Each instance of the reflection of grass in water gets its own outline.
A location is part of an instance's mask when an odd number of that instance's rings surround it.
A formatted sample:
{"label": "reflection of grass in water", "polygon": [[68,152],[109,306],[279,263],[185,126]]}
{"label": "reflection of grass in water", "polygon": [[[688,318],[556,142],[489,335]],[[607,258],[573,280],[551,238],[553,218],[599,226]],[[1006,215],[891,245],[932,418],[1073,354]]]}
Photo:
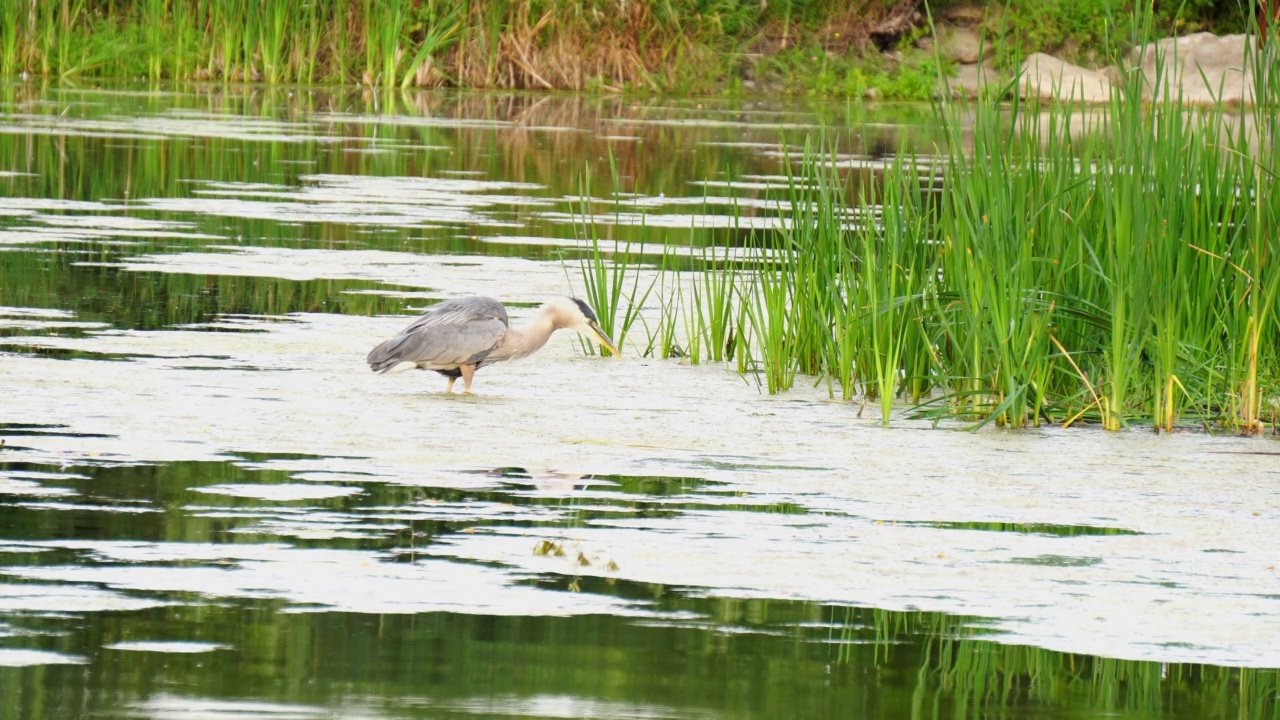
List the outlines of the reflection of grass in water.
{"label": "reflection of grass in water", "polygon": [[797,662],[805,658],[827,662],[827,681],[835,686],[850,681],[842,673],[872,678],[883,703],[896,691],[902,694],[902,716],[925,718],[1076,717],[1276,718],[1280,712],[1280,670],[1126,660],[1000,643],[989,619],[926,612],[831,606],[773,599],[745,599],[691,595],[665,585],[589,576],[544,575],[524,581],[537,587],[605,594],[631,600],[653,600],[658,610],[688,614],[681,619],[656,618],[650,625],[686,633],[695,632],[721,638],[725,652],[772,641]]}
{"label": "reflection of grass in water", "polygon": [[[4,454],[22,445],[19,440],[0,450],[0,472],[76,473],[75,477],[53,483],[77,491],[61,512],[11,509],[8,518],[13,537],[27,539],[73,537],[89,540],[128,540],[141,538],[177,542],[262,542],[276,537],[304,547],[335,547],[359,549],[399,549],[425,546],[442,536],[476,527],[577,527],[593,520],[609,520],[624,516],[642,518],[674,518],[690,512],[803,513],[804,509],[788,502],[733,501],[740,493],[714,489],[720,484],[697,478],[642,476],[582,476],[582,487],[555,480],[555,488],[541,491],[521,468],[502,468],[494,477],[506,479],[501,488],[477,489],[398,485],[364,478],[357,472],[335,470],[334,483],[361,488],[361,493],[339,497],[278,502],[251,497],[193,492],[201,487],[230,485],[293,485],[314,482],[323,489],[325,472],[311,469],[300,479],[289,466],[302,462],[311,468],[326,461],[359,460],[280,453],[237,453],[237,460],[222,462],[177,462],[158,465],[85,464],[66,467],[26,462],[7,462]],[[48,435],[90,439],[104,436],[63,433],[58,426],[9,425],[0,427],[0,436]],[[367,537],[315,539],[290,533],[312,525],[340,531],[346,526],[359,525]],[[146,515],[109,512],[113,505],[154,510]],[[289,526],[277,534],[281,521]]]}
{"label": "reflection of grass in water", "polygon": [[[510,467],[489,472],[511,480],[515,487],[528,485],[534,488],[532,492],[490,491],[468,492],[465,496],[486,501],[561,508],[567,511],[567,515],[541,524],[553,526],[578,526],[589,520],[617,518],[617,509],[625,510],[637,517],[658,518],[675,518],[688,511],[709,512],[743,512],[789,514],[803,514],[808,511],[800,504],[789,502],[749,502],[754,497],[741,491],[717,490],[723,483],[690,477],[602,475],[585,475],[569,478],[559,477],[537,478],[521,468]],[[543,495],[539,485],[549,483],[554,486],[555,494]],[[733,503],[732,498],[742,498],[745,502]],[[609,510],[595,510],[606,505]]]}
{"label": "reflection of grass in water", "polygon": [[[185,364],[194,360],[231,360],[230,356],[184,355],[179,358],[138,353],[112,353],[81,349],[50,347],[42,345],[38,342],[20,345],[0,345],[8,352],[24,355],[30,355],[46,359],[65,360],[89,360],[105,362],[127,362],[146,359],[174,361],[180,360]],[[267,370],[264,368],[237,364],[236,369]],[[215,366],[208,369],[226,369],[222,366]],[[199,369],[198,366],[188,366],[188,369]]]}
{"label": "reflection of grass in water", "polygon": [[[176,137],[126,141],[71,132],[58,143],[38,143],[28,148],[22,134],[0,134],[0,166],[48,169],[0,181],[8,196],[36,199],[47,212],[88,220],[76,203],[91,198],[99,212],[122,212],[131,218],[189,224],[190,237],[136,238],[138,246],[111,246],[110,222],[98,230],[101,240],[67,243],[52,240],[0,253],[0,303],[26,307],[60,307],[75,310],[78,318],[99,318],[123,328],[150,329],[207,320],[216,313],[268,314],[295,311],[337,312],[364,315],[399,312],[398,302],[344,291],[387,288],[375,282],[322,280],[303,283],[265,278],[222,278],[172,274],[167,277],[78,264],[83,261],[111,263],[136,255],[206,250],[209,244],[328,249],[369,248],[443,254],[484,254],[550,258],[559,250],[542,246],[495,246],[477,239],[455,226],[367,230],[338,223],[283,223],[267,218],[216,217],[188,211],[160,211],[122,202],[137,198],[165,198],[178,202],[213,184],[269,184],[271,188],[292,189],[305,185],[301,175],[428,177],[463,168],[491,177],[546,185],[549,198],[570,195],[572,181],[554,162],[567,157],[587,157],[598,177],[609,171],[589,133],[548,133],[533,144],[530,133],[461,133],[453,128],[372,125],[304,126],[296,142]],[[257,117],[271,118],[274,107],[287,106],[301,116],[335,107],[361,113],[368,109],[358,97],[334,93],[298,93],[295,97],[268,89],[241,94],[232,88],[211,98],[198,95],[127,101],[107,93],[59,95],[71,102],[83,102],[90,123],[97,112],[163,120],[172,109],[209,114],[212,126],[225,114],[228,126]],[[595,121],[601,104],[608,114],[646,111],[603,99],[533,101],[523,97],[433,95],[396,100],[394,111],[411,115],[520,118],[525,121],[580,127]],[[728,148],[691,154],[688,163],[653,163],[635,146],[624,144],[613,149],[617,172],[643,192],[662,187],[684,187],[690,179],[712,174],[738,152]],[[694,129],[677,134],[646,126],[634,130],[652,152],[674,154],[725,132],[722,128]],[[457,153],[399,153],[376,159],[349,156],[342,147],[365,144],[389,134],[401,142],[455,148]],[[34,90],[0,86],[0,104],[11,106],[43,97]],[[529,217],[532,233],[564,234],[564,227]],[[624,244],[651,230],[616,228],[609,231]],[[20,217],[0,217],[0,228],[19,229],[32,221]],[[325,135],[324,142],[307,142],[311,133]],[[723,230],[690,233],[700,239]],[[340,132],[345,143],[326,142]]]}
{"label": "reflection of grass in water", "polygon": [[1062,537],[1136,535],[1143,534],[1126,528],[1080,525],[1065,525],[1045,523],[1026,523],[987,521],[953,522],[940,521],[899,521],[891,524],[929,527],[943,529],[950,529],[1046,535]]}
{"label": "reflection of grass in water", "polygon": [[[252,526],[259,519],[252,510],[262,510],[265,514],[304,520],[295,510],[279,510],[289,504],[264,503],[258,500],[191,492],[195,488],[225,484],[277,484],[298,483],[287,470],[243,467],[232,462],[176,462],[160,465],[114,464],[104,459],[102,465],[82,464],[67,467],[25,462],[6,462],[0,453],[0,471],[28,471],[59,474],[76,473],[75,477],[53,481],[57,485],[78,490],[78,496],[61,511],[9,509],[6,522],[15,538],[35,540],[69,538],[84,540],[149,540],[173,542],[243,542],[262,537],[234,532]],[[322,513],[350,513],[350,520],[360,519],[360,507],[374,499],[386,499],[386,486],[378,482],[364,485],[365,495],[307,501],[306,507]],[[327,547],[363,548],[385,544],[388,540],[369,541],[329,540]],[[130,508],[144,507],[155,511],[143,514],[108,511],[111,506]],[[387,521],[387,539],[405,534],[394,522]],[[237,516],[215,517],[221,509],[241,514]],[[362,484],[344,477],[342,485]],[[12,434],[24,434],[20,428]]]}
{"label": "reflection of grass in water", "polygon": [[1101,558],[1093,557],[1080,557],[1056,555],[1040,555],[1033,557],[1026,557],[1012,558],[1009,562],[1016,564],[1056,567],[1086,567],[1096,565],[1102,562]]}
{"label": "reflection of grass in water", "polygon": [[[1175,717],[1276,717],[1277,675],[1275,671],[1119,660],[1002,644],[981,619],[926,613],[838,607],[773,599],[742,599],[692,596],[667,586],[605,577],[539,576],[513,582],[652,602],[655,611],[678,614],[638,623],[635,618],[597,618],[582,621],[554,620],[590,630],[581,642],[606,644],[624,634],[634,642],[648,636],[668,656],[674,641],[693,652],[707,642],[716,647],[710,657],[740,661],[779,658],[788,663],[815,663],[816,673],[839,685],[871,676],[870,687],[899,688],[903,708],[914,703],[921,717],[1037,716],[1050,710],[1137,713]],[[92,559],[93,540],[260,543],[271,535],[230,532],[255,521],[254,511],[267,509],[251,499],[206,497],[194,508],[189,488],[227,482],[299,482],[283,469],[246,468],[227,462],[71,469],[55,482],[78,490],[96,504],[149,502],[159,511],[143,515],[103,512],[31,512],[11,507],[6,514],[9,538],[56,541],[72,536],[87,541],[83,548],[5,553],[3,560],[10,565],[84,564]],[[432,507],[419,501],[554,504],[565,499],[524,497],[502,490],[481,492],[366,483],[366,496],[309,504],[330,522],[341,516],[364,524],[377,521],[361,514],[364,505],[375,515]],[[138,631],[144,628],[191,627],[195,633],[183,638],[222,641],[251,632],[276,630],[299,615],[257,612],[254,621],[232,628],[218,623],[242,603],[208,606],[206,598],[191,597],[198,607],[180,606],[137,615],[114,615],[112,621],[137,630],[137,637],[170,636]],[[611,475],[595,478],[618,484],[589,499],[598,505],[609,492],[640,509],[652,500],[673,499],[678,510],[701,495],[730,492],[701,478]],[[463,522],[383,520],[390,525],[407,525],[380,538],[287,539],[294,546],[398,551],[394,561],[413,562],[414,550],[447,533],[458,531]],[[255,454],[241,460],[265,464],[320,460],[310,456]],[[56,465],[0,464],[0,470],[57,472]],[[506,621],[527,629],[547,620],[516,617]],[[271,516],[305,522],[311,510]],[[342,615],[314,615],[323,624],[342,623]],[[216,510],[245,511],[243,517],[215,517]],[[491,628],[496,619],[482,616],[474,622]],[[579,551],[568,545],[560,545],[569,559]],[[418,615],[413,621],[432,624],[434,616]],[[611,628],[608,636],[599,634],[601,622]],[[450,624],[472,622],[448,615]],[[538,636],[535,645],[547,647],[546,638]],[[186,612],[200,613],[193,625]],[[590,558],[593,567],[605,560]]]}
{"label": "reflection of grass in water", "polygon": [[[104,322],[117,329],[152,330],[209,322],[222,315],[282,315],[293,312],[308,312],[365,315],[388,314],[402,311],[405,301],[380,293],[351,291],[371,290],[386,291],[395,287],[373,281],[324,279],[301,281],[259,277],[207,276],[182,273],[134,272],[107,267],[87,267],[75,264],[75,259],[56,254],[0,253],[0,264],[8,281],[0,291],[0,304],[22,307],[62,308],[74,312],[78,322]],[[50,333],[65,337],[83,330],[53,328]]]}
{"label": "reflection of grass in water", "polygon": [[65,425],[32,424],[22,423],[0,423],[0,436],[8,435],[13,436],[43,436],[89,438],[107,438],[116,436],[106,434],[75,432]]}
{"label": "reflection of grass in water", "polygon": [[604,487],[605,491],[615,489],[619,492],[634,495],[659,496],[669,496],[708,491],[723,483],[694,477],[660,476],[627,476],[611,475],[591,475],[592,479],[609,481],[616,484],[616,488]]}
{"label": "reflection of grass in water", "polygon": [[[156,678],[190,685],[198,698],[245,697],[274,698],[278,704],[246,706],[238,715],[294,707],[304,716],[316,708],[349,708],[351,696],[383,699],[407,716],[434,717],[449,699],[462,698],[473,709],[481,698],[540,698],[551,692],[596,700],[583,715],[613,717],[848,717],[950,720],[1065,718],[1275,719],[1276,671],[1120,661],[1003,646],[980,639],[980,623],[926,614],[838,608],[785,600],[697,597],[663,585],[583,577],[578,590],[641,602],[677,616],[641,618],[603,614],[574,617],[493,616],[451,612],[377,615],[330,612],[283,612],[279,600],[250,599],[213,603],[193,597],[181,604],[138,612],[86,613],[71,618],[30,614],[19,625],[46,634],[50,648],[98,658],[101,646],[144,637],[233,645],[236,651],[200,656],[133,654],[107,657],[122,673],[105,689],[87,689],[84,669],[42,668],[43,681],[0,697],[4,717],[22,717],[29,706],[51,707],[70,694],[80,706],[118,706],[120,696],[146,698]],[[573,578],[539,578],[517,581],[546,589],[567,590]],[[514,708],[503,716],[536,714],[532,703]],[[856,645],[840,645],[840,627],[849,627]],[[430,708],[402,700],[431,697]],[[323,662],[285,661],[291,657],[316,658]],[[603,701],[621,698],[616,708]]]}
{"label": "reflection of grass in water", "polygon": [[[1111,714],[1122,710],[1159,716],[1275,718],[1280,711],[1280,671],[1195,664],[1125,660],[998,643],[990,639],[983,620],[935,613],[894,611],[858,608],[831,608],[836,627],[829,638],[839,643],[839,663],[859,664],[894,665],[896,656],[909,653],[918,668],[914,698],[918,707],[938,707],[947,703],[954,709],[946,717],[991,717],[990,713],[1002,711],[1034,712],[1056,706]],[[1239,708],[1234,715],[1227,709]]]}

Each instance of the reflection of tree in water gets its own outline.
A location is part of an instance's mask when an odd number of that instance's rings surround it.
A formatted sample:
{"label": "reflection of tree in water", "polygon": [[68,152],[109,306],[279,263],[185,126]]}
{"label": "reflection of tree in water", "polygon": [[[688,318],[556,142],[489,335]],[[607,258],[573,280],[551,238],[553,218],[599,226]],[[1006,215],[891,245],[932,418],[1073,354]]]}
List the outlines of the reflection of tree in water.
{"label": "reflection of tree in water", "polygon": [[[849,126],[832,116],[842,111],[821,105],[801,112],[779,112],[758,103],[717,103],[607,97],[554,97],[504,93],[298,91],[282,88],[200,87],[184,95],[135,97],[87,91],[73,114],[57,117],[54,106],[39,103],[43,89],[17,85],[0,89],[0,100],[37,109],[62,129],[55,135],[10,133],[0,135],[0,167],[27,174],[0,178],[0,186],[9,197],[45,199],[44,214],[139,218],[172,226],[169,232],[127,234],[89,225],[56,234],[37,215],[0,215],[0,229],[30,238],[35,230],[47,238],[0,252],[0,303],[12,306],[62,308],[124,328],[150,329],[206,321],[225,313],[335,312],[365,315],[403,310],[404,302],[349,290],[396,290],[372,281],[251,278],[132,272],[104,265],[151,253],[204,252],[211,246],[343,249],[362,248],[429,253],[507,255],[551,259],[565,251],[555,246],[483,242],[494,229],[456,225],[361,228],[358,223],[277,221],[269,217],[229,217],[149,208],[146,199],[208,199],[213,184],[224,183],[223,196],[252,198],[255,184],[290,192],[307,187],[312,175],[468,178],[537,184],[542,189],[523,191],[572,211],[590,173],[595,213],[612,211],[614,168],[620,192],[673,197],[730,193],[697,180],[785,173],[782,157],[737,145],[799,143],[815,122]],[[491,211],[517,234],[573,238],[573,224],[549,220],[522,206],[503,206]],[[206,115],[237,132],[263,132],[274,139],[184,135],[182,117]],[[655,239],[679,243],[725,242],[730,230],[668,230]],[[639,237],[639,227],[603,225],[602,239]],[[98,117],[128,128],[133,117],[138,127],[117,133],[95,129]],[[847,134],[850,147],[872,139],[861,132]],[[734,190],[745,198],[764,191]],[[158,130],[152,119],[173,121]],[[743,216],[763,211],[739,207]]]}
{"label": "reflection of tree in water", "polygon": [[[737,492],[729,485],[693,477],[590,475],[547,469],[507,467],[466,473],[460,485],[471,486],[477,474],[494,478],[490,488],[411,486],[360,478],[360,459],[247,453],[233,461],[63,467],[0,459],[0,473],[36,473],[44,486],[66,488],[55,506],[13,501],[0,506],[8,543],[0,566],[95,567],[111,572],[172,566],[176,578],[191,570],[201,591],[127,591],[109,586],[83,598],[75,616],[47,614],[3,621],[47,633],[41,648],[87,660],[84,666],[43,666],[35,683],[26,670],[0,667],[0,714],[4,717],[75,717],[85,707],[101,718],[151,701],[157,682],[198,703],[259,701],[338,707],[356,697],[407,708],[405,717],[435,717],[440,706],[507,698],[516,712],[546,694],[635,708],[657,708],[656,716],[685,716],[695,710],[742,717],[819,717],[858,706],[872,717],[966,718],[1113,715],[1169,718],[1274,717],[1280,672],[1267,670],[1113,659],[1002,643],[991,619],[842,606],[769,598],[736,598],[613,577],[617,570],[581,567],[585,575],[511,573],[511,585],[616,598],[643,615],[605,613],[563,617],[477,615],[465,611],[374,614],[293,607],[288,600],[203,585],[212,573],[251,570],[272,553],[332,550],[366,554],[369,568],[393,572],[397,563],[442,562],[450,533],[515,529],[528,535],[528,553],[535,556],[539,539],[560,541],[570,560],[577,551],[565,538],[594,516],[612,520],[651,517],[657,512],[716,512],[698,500]],[[197,492],[200,488],[311,483],[323,489],[326,480],[362,488],[358,495],[275,503],[252,496]],[[206,642],[230,648],[192,655],[103,649],[116,643],[141,640]],[[139,611],[96,610],[93,598],[107,595],[157,603]],[[0,426],[3,436],[68,433],[54,426]],[[75,592],[74,584],[45,585],[45,592]],[[361,531],[307,534],[308,527]],[[327,582],[323,561],[315,569],[317,583]],[[342,588],[359,598],[361,587]]]}
{"label": "reflection of tree in water", "polygon": [[77,266],[77,257],[54,247],[54,254],[0,253],[0,270],[8,281],[0,290],[0,306],[58,308],[72,311],[79,321],[104,322],[118,329],[154,330],[192,323],[208,323],[223,315],[281,315],[293,312],[323,312],[358,315],[370,315],[403,312],[406,301],[387,295],[352,291],[394,292],[395,288],[371,281],[325,279],[298,281],[269,278],[130,271],[115,267]]}

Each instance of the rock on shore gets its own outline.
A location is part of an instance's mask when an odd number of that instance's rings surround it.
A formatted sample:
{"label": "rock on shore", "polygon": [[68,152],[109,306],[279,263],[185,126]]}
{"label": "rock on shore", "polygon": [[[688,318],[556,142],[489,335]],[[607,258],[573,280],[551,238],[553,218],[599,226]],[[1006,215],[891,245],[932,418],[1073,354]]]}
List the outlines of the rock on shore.
{"label": "rock on shore", "polygon": [[[1126,54],[1122,65],[1091,69],[1075,65],[1047,54],[1033,53],[1021,63],[1016,87],[1023,98],[1040,100],[1061,99],[1090,104],[1106,103],[1129,73],[1142,73],[1142,98],[1151,100],[1180,95],[1183,102],[1192,105],[1212,105],[1220,101],[1228,108],[1251,104],[1254,99],[1253,65],[1256,49],[1255,37],[1241,34],[1224,36],[1203,32],[1176,38],[1168,38],[1133,48]],[[957,76],[949,80],[945,90],[954,94],[974,97],[993,82],[1008,82],[986,62],[979,63],[975,53],[970,55],[975,62],[961,63],[959,53],[947,53],[947,57],[958,64]],[[956,36],[950,30],[945,34],[939,31],[940,39]],[[960,47],[969,47],[967,39]],[[943,40],[944,51],[949,45]]]}

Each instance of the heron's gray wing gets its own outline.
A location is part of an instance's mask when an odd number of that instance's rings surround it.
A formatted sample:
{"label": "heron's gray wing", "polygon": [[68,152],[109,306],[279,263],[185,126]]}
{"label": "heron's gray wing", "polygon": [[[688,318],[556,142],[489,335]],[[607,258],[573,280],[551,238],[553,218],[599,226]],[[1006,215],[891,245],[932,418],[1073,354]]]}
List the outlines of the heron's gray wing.
{"label": "heron's gray wing", "polygon": [[367,361],[375,371],[384,372],[403,362],[409,362],[421,365],[455,366],[463,364],[477,364],[499,344],[507,333],[508,323],[506,312],[500,303],[489,298],[473,297],[437,304],[395,337],[380,344],[369,353]]}
{"label": "heron's gray wing", "polygon": [[433,306],[402,331],[401,335],[411,333],[423,327],[434,326],[458,326],[477,321],[497,319],[505,326],[509,326],[509,319],[505,307],[495,299],[481,296],[473,296],[443,302]]}
{"label": "heron's gray wing", "polygon": [[465,364],[477,364],[498,345],[507,332],[507,326],[500,321],[491,319],[470,322],[458,325],[426,325],[402,334],[374,348],[366,359],[375,370],[389,369],[402,362],[409,362],[421,365],[455,366]]}

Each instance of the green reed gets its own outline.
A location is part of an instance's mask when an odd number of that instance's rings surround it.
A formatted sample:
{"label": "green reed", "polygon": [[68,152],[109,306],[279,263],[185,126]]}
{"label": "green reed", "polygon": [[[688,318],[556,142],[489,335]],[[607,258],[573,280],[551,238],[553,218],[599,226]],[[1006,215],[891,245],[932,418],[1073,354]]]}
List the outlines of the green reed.
{"label": "green reed", "polygon": [[[739,293],[740,260],[734,257],[733,248],[713,244],[704,246],[693,256],[699,269],[688,284],[689,302],[685,302],[685,283],[677,283],[676,297],[687,340],[686,359],[692,364],[699,364],[705,359],[710,362],[724,362],[732,359],[738,348],[735,326]],[[691,226],[689,247],[694,248],[694,228]],[[738,219],[738,207],[734,205],[735,225]],[[706,208],[704,196],[704,213]]]}
{"label": "green reed", "polygon": [[664,244],[662,257],[658,267],[656,282],[659,314],[656,327],[651,327],[644,317],[640,315],[639,320],[644,327],[647,339],[646,347],[641,354],[645,357],[658,357],[662,359],[678,358],[684,356],[684,350],[677,342],[677,330],[679,326],[683,306],[681,282],[679,269],[676,265],[669,245]]}
{"label": "green reed", "polygon": [[687,289],[685,283],[678,283],[675,290],[675,302],[680,314],[681,324],[686,342],[683,351],[683,357],[691,365],[701,364],[704,358],[702,341],[705,334],[704,322],[705,318],[702,308],[704,300],[699,293],[699,289],[696,283]]}
{"label": "green reed", "polygon": [[[1049,416],[1067,424],[1083,418],[1114,430],[1136,421],[1171,430],[1187,408],[1230,427],[1256,427],[1257,414],[1243,395],[1226,388],[1254,388],[1259,356],[1251,349],[1274,331],[1273,283],[1256,283],[1243,261],[1266,260],[1275,246],[1258,217],[1271,211],[1265,203],[1245,204],[1241,199],[1268,194],[1254,169],[1257,151],[1275,152],[1269,141],[1226,135],[1232,118],[1221,106],[1191,113],[1175,96],[1142,103],[1142,78],[1133,73],[1106,106],[1086,115],[1067,101],[1032,110],[1015,104],[1007,116],[987,103],[976,106],[973,150],[960,150],[958,115],[951,115],[953,133],[947,168],[948,199],[936,230],[945,243],[935,317],[946,341],[937,369],[957,384],[947,409],[1021,426]],[[1251,311],[1247,299],[1256,293],[1258,305]]]}
{"label": "green reed", "polygon": [[[919,170],[899,156],[885,178],[878,224],[863,219],[857,230],[857,271],[849,274],[858,279],[852,290],[856,299],[857,318],[843,324],[857,327],[859,319],[863,328],[860,333],[865,356],[862,362],[865,394],[880,399],[882,424],[888,425],[894,400],[905,372],[904,361],[908,338],[920,331],[922,301],[934,270],[934,261],[924,231],[925,215],[902,212],[906,206],[924,207],[920,184],[914,179]],[[910,183],[901,182],[908,177],[912,178]]]}
{"label": "green reed", "polygon": [[[637,266],[638,254],[634,250],[631,240],[621,241],[613,239],[611,251],[606,252],[602,244],[592,205],[590,166],[582,174],[579,208],[575,215],[575,228],[578,238],[590,241],[586,256],[580,260],[580,271],[585,290],[586,300],[596,312],[601,327],[620,351],[626,338],[637,321],[658,280],[656,274],[642,290]],[[613,195],[614,228],[618,228],[621,209],[618,173],[613,155],[609,153],[610,168],[614,190]],[[641,245],[648,234],[647,228],[641,227]],[[600,346],[600,354],[608,352]],[[595,348],[587,347],[594,354]]]}
{"label": "green reed", "polygon": [[830,169],[835,149],[828,153],[825,142],[820,138],[815,147],[807,141],[801,163],[804,172],[800,178],[789,172],[787,202],[790,207],[790,222],[783,225],[778,234],[788,260],[786,268],[791,275],[794,292],[791,298],[790,342],[794,346],[798,371],[810,375],[820,374],[829,359],[829,338],[838,302],[834,293],[840,273],[846,270],[852,258],[849,233],[844,228],[845,220],[840,199],[844,189],[838,175]]}
{"label": "green reed", "polygon": [[734,333],[735,314],[733,301],[737,294],[737,280],[739,272],[735,261],[731,258],[727,247],[722,251],[712,246],[703,249],[702,259],[704,271],[698,274],[693,286],[693,297],[694,311],[697,317],[696,332],[689,335],[691,344],[699,341],[705,349],[707,358],[715,363],[732,359],[736,344]]}
{"label": "green reed", "polygon": [[[1186,424],[1258,433],[1280,406],[1279,311],[1280,203],[1276,203],[1280,93],[1270,72],[1280,52],[1274,44],[1250,54],[1257,104],[1239,113],[1224,107],[1189,108],[1173,93],[1152,98],[1141,73],[1129,73],[1107,104],[1090,109],[1068,100],[1033,106],[986,97],[971,104],[940,103],[936,112],[947,142],[931,164],[900,157],[886,164],[875,182],[854,187],[843,177],[838,156],[819,139],[797,159],[783,199],[790,210],[780,231],[752,235],[762,260],[728,270],[710,264],[688,311],[701,318],[718,285],[731,282],[740,315],[736,340],[753,361],[738,363],[739,372],[759,372],[769,392],[785,391],[800,373],[839,384],[844,400],[878,401],[884,423],[904,393],[920,415],[1013,426],[1090,422],[1112,431],[1138,424],[1167,432]],[[1176,58],[1156,58],[1157,88]],[[685,324],[692,343],[704,324]],[[1148,32],[1138,19],[1134,33]]]}
{"label": "green reed", "polygon": [[1274,69],[1280,65],[1280,49],[1273,41],[1251,58],[1246,55],[1246,62],[1253,61],[1256,103],[1249,115],[1256,126],[1261,151],[1256,155],[1250,152],[1250,138],[1241,124],[1236,150],[1232,155],[1250,161],[1240,185],[1250,191],[1245,196],[1252,201],[1246,268],[1251,281],[1246,300],[1248,307],[1246,364],[1240,393],[1241,405],[1237,416],[1245,428],[1253,432],[1262,432],[1263,396],[1274,394],[1280,378],[1280,361],[1276,348],[1278,325],[1277,296],[1280,292],[1280,270],[1276,259],[1280,249],[1280,213],[1274,192],[1280,180],[1280,151],[1276,141],[1280,136],[1280,121],[1277,117],[1277,100],[1280,90]]}
{"label": "green reed", "polygon": [[[458,39],[463,26],[463,8],[460,4],[446,3],[428,3],[427,7],[429,11],[423,22],[424,30],[417,51],[409,61],[400,81],[400,87],[405,88],[413,84],[426,85],[431,77],[430,72],[433,68],[433,62],[442,57]],[[408,46],[412,47],[414,39],[411,35],[408,39]]]}
{"label": "green reed", "polygon": [[19,29],[21,22],[20,17],[0,25],[0,74],[7,76],[17,75],[21,71],[20,54],[21,49]]}
{"label": "green reed", "polygon": [[37,0],[16,0],[14,16],[20,21],[0,23],[0,74],[11,75],[24,71],[49,76],[147,77],[152,80],[258,80],[275,83],[329,80],[408,85],[416,70],[433,58],[443,60],[452,45],[462,10],[460,4],[439,2],[412,3],[405,0],[282,0],[265,4],[240,0],[143,0],[137,3],[102,3],[85,0],[48,3]]}
{"label": "green reed", "polygon": [[262,78],[269,83],[283,82],[290,72],[287,63],[286,46],[292,40],[285,34],[289,27],[291,4],[286,2],[277,2],[264,7],[265,13],[264,21],[257,28],[257,56],[260,60]]}
{"label": "green reed", "polygon": [[793,301],[795,284],[791,269],[794,265],[791,252],[783,252],[778,259],[765,261],[752,275],[750,284],[739,284],[739,302],[745,310],[743,317],[744,332],[749,330],[765,381],[765,385],[771,394],[791,389],[799,367],[796,331],[796,318]]}

